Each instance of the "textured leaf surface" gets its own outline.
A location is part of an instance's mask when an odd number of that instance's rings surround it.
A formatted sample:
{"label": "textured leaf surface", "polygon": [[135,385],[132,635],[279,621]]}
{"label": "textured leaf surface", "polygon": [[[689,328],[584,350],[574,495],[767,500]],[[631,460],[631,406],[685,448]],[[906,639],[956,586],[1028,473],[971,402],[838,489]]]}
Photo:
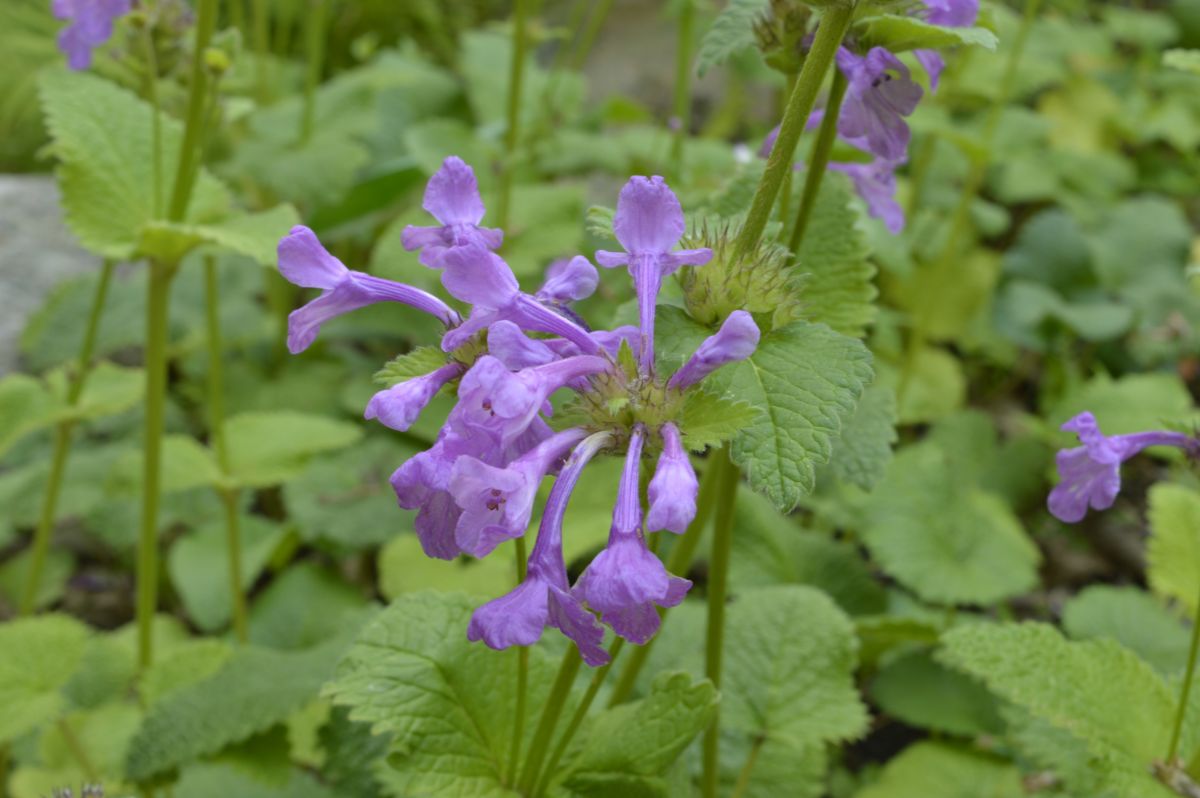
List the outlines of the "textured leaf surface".
{"label": "textured leaf surface", "polygon": [[1096,585],[1085,589],[1070,600],[1064,608],[1062,621],[1065,632],[1074,639],[1108,638],[1115,640],[1136,653],[1163,674],[1168,675],[1180,672],[1185,666],[1189,636],[1183,624],[1154,597],[1137,588]]}
{"label": "textured leaf surface", "polygon": [[189,224],[160,221],[150,222],[142,228],[139,251],[171,261],[181,259],[184,254],[203,244],[210,244],[224,250],[249,257],[264,266],[273,266],[277,260],[276,249],[279,241],[300,220],[296,208],[284,203],[266,211],[255,213],[240,213],[212,224]]}
{"label": "textured leaf surface", "polygon": [[312,562],[295,563],[276,578],[255,600],[249,618],[250,642],[275,648],[300,649],[315,645],[333,636],[347,625],[359,625],[367,612],[366,603],[359,589],[347,583],[328,570]]}
{"label": "textured leaf surface", "polygon": [[67,705],[62,691],[82,661],[88,644],[89,632],[83,624],[65,615],[47,615],[41,617],[16,620],[0,625],[0,711],[0,743],[7,743],[45,723],[55,720]]}
{"label": "textured leaf surface", "polygon": [[445,365],[448,361],[448,356],[437,346],[421,346],[394,358],[384,365],[374,376],[376,382],[389,387],[414,377],[425,375]]}
{"label": "textured leaf surface", "polygon": [[727,392],[763,410],[762,414],[733,441],[733,459],[747,474],[752,486],[783,509],[790,509],[814,486],[816,465],[829,461],[834,443],[872,375],[870,354],[860,342],[820,325],[796,321],[765,336],[749,360],[723,368],[709,378],[708,387]]}
{"label": "textured leaf surface", "polygon": [[754,22],[768,7],[766,0],[731,0],[714,21],[701,42],[697,60],[697,71],[701,76],[712,67],[723,63],[736,53],[751,48],[755,43]]}
{"label": "textured leaf surface", "polygon": [[978,682],[937,662],[928,650],[917,650],[899,656],[883,666],[870,685],[870,697],[884,712],[910,725],[946,733],[966,736],[997,735],[1003,731],[1003,724],[995,698]]}
{"label": "textured leaf surface", "polygon": [[714,447],[734,437],[745,427],[756,422],[760,413],[759,409],[745,401],[735,401],[702,389],[694,389],[686,392],[681,418],[682,437],[685,447],[694,452],[701,452],[710,447]]}
{"label": "textured leaf surface", "polygon": [[892,457],[892,448],[898,438],[895,428],[897,411],[895,395],[890,389],[875,386],[865,392],[854,413],[846,423],[834,448],[829,469],[838,479],[851,483],[865,490],[871,490],[885,474]]}
{"label": "textured leaf surface", "polygon": [[361,436],[361,430],[355,425],[321,416],[288,411],[243,413],[226,420],[225,431],[229,444],[230,470],[233,480],[239,485],[260,487],[281,483],[302,470],[311,456],[320,452],[341,448],[357,441]]}
{"label": "textured leaf surface", "polygon": [[861,337],[875,317],[876,311],[873,301],[878,293],[872,281],[876,269],[868,259],[870,251],[866,236],[860,226],[860,217],[852,203],[853,192],[845,175],[831,173],[825,176],[799,252],[797,270],[805,276],[801,292],[804,319],[825,323],[838,332]]}
{"label": "textured leaf surface", "polygon": [[1147,549],[1147,578],[1152,589],[1161,596],[1178,601],[1193,618],[1197,618],[1197,593],[1200,586],[1200,494],[1185,486],[1163,483],[1154,486],[1149,493],[1149,517],[1152,532]]}
{"label": "textured leaf surface", "polygon": [[1022,798],[1026,795],[1018,768],[1003,760],[936,742],[919,742],[907,748],[887,764],[876,782],[856,793],[854,798]]}
{"label": "textured leaf surface", "polygon": [[943,27],[931,24],[911,16],[884,15],[863,20],[857,24],[864,47],[884,47],[893,52],[900,52],[916,49],[938,49],[960,45],[980,46],[987,50],[995,50],[998,42],[997,37],[989,30],[979,27]]}

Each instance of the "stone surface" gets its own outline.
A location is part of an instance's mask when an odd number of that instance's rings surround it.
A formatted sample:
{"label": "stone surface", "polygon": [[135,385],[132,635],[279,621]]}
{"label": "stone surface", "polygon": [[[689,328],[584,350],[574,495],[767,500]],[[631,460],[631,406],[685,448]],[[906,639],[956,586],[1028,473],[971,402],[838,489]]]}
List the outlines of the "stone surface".
{"label": "stone surface", "polygon": [[19,363],[19,338],[27,318],[36,310],[53,287],[62,280],[100,268],[100,260],[84,251],[77,245],[64,224],[59,203],[59,193],[52,177],[44,175],[20,175],[16,176],[0,176],[0,376],[17,369]]}

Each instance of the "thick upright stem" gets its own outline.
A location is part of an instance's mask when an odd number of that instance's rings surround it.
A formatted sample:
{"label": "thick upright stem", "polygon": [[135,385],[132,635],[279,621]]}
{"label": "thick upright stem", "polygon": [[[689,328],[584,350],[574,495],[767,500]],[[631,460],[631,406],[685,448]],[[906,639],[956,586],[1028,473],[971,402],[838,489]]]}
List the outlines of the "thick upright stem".
{"label": "thick upright stem", "polygon": [[503,160],[499,177],[499,193],[497,210],[498,228],[507,229],[510,212],[512,184],[516,152],[520,135],[520,113],[524,68],[528,46],[528,23],[536,0],[515,0],[513,24],[513,47],[508,90]]}
{"label": "thick upright stem", "polygon": [[853,2],[847,2],[843,5],[829,6],[825,11],[816,32],[812,48],[805,60],[785,110],[778,136],[744,224],[735,243],[735,255],[744,257],[753,251],[762,236],[785,175],[791,168],[797,143],[813,107],[826,73],[833,61],[853,15]]}
{"label": "thick upright stem", "polygon": [[800,204],[789,242],[789,249],[794,255],[798,253],[828,165],[837,134],[837,126],[840,109],[848,84],[847,80],[840,70],[834,69],[833,79],[825,111],[812,152],[809,159]]}
{"label": "thick upright stem", "polygon": [[1177,709],[1165,763],[1167,768],[1175,768],[1183,726],[1185,721],[1200,648],[1200,597],[1197,601],[1197,617],[1193,619],[1192,631],[1187,664],[1182,685]]}
{"label": "thick upright stem", "polygon": [[325,48],[325,24],[328,0],[311,0],[310,12],[306,20],[306,54],[307,66],[304,90],[304,105],[302,121],[301,140],[307,143],[313,132],[315,120],[316,90],[319,84],[324,64]]}
{"label": "thick upright stem", "polygon": [[679,9],[676,49],[676,68],[674,89],[672,122],[675,126],[671,154],[671,171],[677,181],[682,179],[684,150],[684,144],[690,127],[692,46],[695,11],[693,0],[683,0]]}
{"label": "thick upright stem", "polygon": [[138,555],[136,610],[138,630],[139,667],[143,673],[153,662],[153,619],[156,608],[159,570],[157,526],[158,522],[160,467],[166,393],[169,289],[174,270],[174,264],[150,262],[149,269],[145,355],[146,388],[145,421],[143,444],[143,479],[141,520]]}
{"label": "thick upright stem", "polygon": [[215,28],[217,13],[217,0],[199,0],[198,4],[195,40],[183,143],[179,155],[178,167],[168,210],[168,220],[179,221],[185,217],[190,199],[195,178],[198,173],[196,165],[200,156],[199,143],[203,134],[208,77],[205,55]]}
{"label": "thick upright stem", "polygon": [[[26,616],[34,610],[55,521],[58,499],[69,453],[74,421],[63,421],[56,427],[50,472],[32,545],[30,565],[19,605],[19,613]],[[73,407],[82,395],[94,350],[101,318],[114,266],[113,261],[105,261],[94,293],[84,336],[68,389],[67,404]]]}
{"label": "thick upright stem", "polygon": [[518,782],[518,792],[524,795],[529,795],[546,755],[549,742],[582,662],[577,646],[572,645],[567,648],[543,710],[527,757]]}
{"label": "thick upright stem", "polygon": [[[733,515],[740,472],[730,461],[723,472],[718,494],[708,581],[708,618],[706,634],[706,675],[719,690],[721,682],[724,624],[729,560],[732,542]],[[704,798],[715,798],[717,792],[719,765],[719,707],[704,734],[702,754],[703,766],[701,787]],[[728,458],[727,448],[722,456]]]}

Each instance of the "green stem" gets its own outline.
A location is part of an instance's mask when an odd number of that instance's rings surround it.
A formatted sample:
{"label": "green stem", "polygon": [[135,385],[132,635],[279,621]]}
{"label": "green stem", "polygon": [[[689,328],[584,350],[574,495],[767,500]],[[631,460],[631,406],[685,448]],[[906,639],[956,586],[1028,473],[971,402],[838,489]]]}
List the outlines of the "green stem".
{"label": "green stem", "polygon": [[252,0],[252,32],[255,55],[256,85],[257,100],[260,105],[265,104],[269,98],[268,59],[270,48],[269,13],[268,0]]}
{"label": "green stem", "polygon": [[322,72],[325,53],[325,21],[327,10],[327,0],[312,0],[310,13],[306,21],[306,51],[307,67],[304,91],[304,106],[302,122],[301,141],[306,142],[311,138],[315,123],[316,91]]}
{"label": "green stem", "polygon": [[539,720],[531,745],[518,782],[518,793],[525,795],[529,795],[544,760],[549,742],[582,662],[577,646],[569,645],[562,661]]}
{"label": "green stem", "polygon": [[204,122],[208,77],[205,55],[215,28],[217,13],[217,0],[198,0],[198,7],[195,40],[183,143],[180,151],[177,171],[168,211],[168,221],[180,221],[185,217],[190,199],[195,178],[198,173],[199,143],[204,132]]}
{"label": "green stem", "polygon": [[1168,768],[1175,768],[1179,745],[1183,727],[1187,712],[1200,646],[1200,597],[1197,601],[1198,613],[1193,623],[1188,658],[1179,700],[1165,763]]}
{"label": "green stem", "polygon": [[58,729],[72,755],[78,763],[88,783],[97,783],[99,779],[99,774],[78,737],[65,718],[60,718],[57,723]]}
{"label": "green stem", "polygon": [[[516,707],[514,715],[512,737],[510,745],[509,768],[505,782],[510,784],[517,774],[523,741],[527,694],[529,652],[527,646],[517,646],[518,661]],[[525,579],[527,566],[526,542],[522,536],[515,539],[514,553],[515,557],[516,584],[519,586]]]}
{"label": "green stem", "polygon": [[693,34],[695,11],[693,0],[684,0],[679,10],[676,50],[676,67],[673,103],[673,122],[676,126],[674,130],[671,155],[671,169],[675,179],[681,180],[683,171],[684,145],[690,126],[691,97],[690,88]]}
{"label": "green stem", "polygon": [[139,667],[143,673],[153,662],[153,619],[157,602],[158,572],[158,519],[161,448],[165,413],[169,290],[175,265],[152,261],[149,265],[149,276],[145,351],[146,395],[143,459],[144,464],[141,520],[138,555],[136,610],[138,630]]}
{"label": "green stem", "polygon": [[507,229],[510,212],[512,184],[515,156],[520,134],[520,110],[524,69],[528,46],[528,23],[536,0],[515,0],[513,24],[513,48],[508,89],[503,159],[499,180],[499,194],[497,208],[497,227]]}
{"label": "green stem", "polygon": [[[723,470],[721,484],[719,485],[707,589],[708,595],[708,619],[706,635],[706,675],[719,690],[721,682],[724,626],[729,559],[732,542],[733,515],[740,470],[730,461]],[[702,793],[706,798],[715,798],[718,784],[719,734],[719,706],[705,732],[702,753],[703,758]],[[721,457],[728,458],[728,449],[724,449]]]}
{"label": "green stem", "polygon": [[[50,472],[32,545],[31,560],[19,606],[19,614],[24,615],[34,612],[38,592],[56,516],[57,504],[70,448],[73,420],[60,422],[56,429]],[[99,326],[115,264],[107,259],[103,264],[92,302],[74,373],[70,380],[67,395],[67,404],[72,407],[78,402],[85,385],[98,334]]]}
{"label": "green stem", "polygon": [[829,6],[825,11],[817,28],[812,48],[804,62],[784,113],[778,136],[744,224],[735,243],[735,257],[745,257],[757,246],[768,221],[785,174],[791,169],[795,150],[827,71],[832,63],[853,15],[854,7],[852,1],[845,4]]}
{"label": "green stem", "polygon": [[[721,482],[724,468],[728,461],[723,457],[714,457],[703,473],[698,495],[697,515],[684,536],[675,542],[666,565],[668,572],[679,575],[686,574],[690,569],[695,553],[714,510],[717,494],[717,487]],[[637,679],[657,639],[657,634],[644,645],[635,647],[622,670],[610,696],[608,706],[615,706],[626,701],[632,693]],[[669,608],[659,608],[660,618],[665,620]]]}
{"label": "green stem", "polygon": [[742,798],[750,784],[752,773],[765,740],[765,736],[759,735],[754,740],[731,794],[731,798]]}
{"label": "green stem", "polygon": [[620,653],[625,641],[618,636],[609,647],[609,662],[594,671],[592,678],[586,691],[566,728],[557,743],[543,770],[533,794],[535,798],[545,793],[559,763],[566,752],[571,741],[583,722],[599,690]]}
{"label": "green stem", "polygon": [[922,202],[928,170],[933,164],[937,141],[936,136],[931,132],[926,132],[922,137],[913,160],[909,178],[910,192],[906,210],[906,214],[910,219],[914,217]]}
{"label": "green stem", "polygon": [[571,66],[573,70],[578,71],[582,69],[604,23],[613,6],[614,0],[599,0],[588,19],[588,23],[579,40],[572,55]]}
{"label": "green stem", "polygon": [[227,0],[227,5],[229,9],[229,25],[240,33],[244,29],[245,23],[245,13],[243,0]]}
{"label": "green stem", "polygon": [[146,75],[145,88],[146,96],[151,108],[152,147],[153,205],[154,217],[159,218],[163,211],[162,158],[161,110],[157,87],[158,77],[157,60],[151,28],[147,23],[142,25]]}
{"label": "green stem", "polygon": [[800,204],[789,242],[789,250],[794,254],[798,254],[826,171],[837,135],[837,126],[840,109],[847,88],[848,82],[840,70],[835,69],[824,116],[821,123],[808,163]]}

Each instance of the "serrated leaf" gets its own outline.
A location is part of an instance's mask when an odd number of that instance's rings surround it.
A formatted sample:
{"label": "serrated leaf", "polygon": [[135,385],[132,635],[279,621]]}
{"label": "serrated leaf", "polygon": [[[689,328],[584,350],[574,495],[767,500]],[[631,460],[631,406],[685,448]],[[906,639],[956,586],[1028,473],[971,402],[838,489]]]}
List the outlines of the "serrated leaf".
{"label": "serrated leaf", "polygon": [[746,473],[752,485],[782,509],[790,509],[814,486],[816,465],[827,462],[846,419],[851,415],[872,373],[870,352],[858,341],[835,332],[824,325],[796,321],[763,337],[755,353],[747,360],[723,368],[708,379],[706,386],[748,402],[763,411],[752,424],[748,425],[732,443],[732,458]]}
{"label": "serrated leaf", "polygon": [[281,204],[269,210],[256,213],[239,213],[211,224],[194,224],[151,221],[140,229],[139,252],[169,262],[178,262],[186,254],[197,247],[207,244],[223,250],[246,256],[265,266],[273,266],[277,260],[276,250],[279,240],[300,221],[297,211],[289,204]]}
{"label": "serrated leaf", "polygon": [[1136,791],[1120,791],[1128,797],[1170,795],[1150,774],[1150,765],[1165,752],[1172,725],[1175,698],[1161,678],[1131,651],[1108,639],[1069,643],[1053,627],[1037,623],[993,625],[976,624],[955,629],[944,635],[941,660],[980,679],[995,693],[1055,727],[1068,732],[1086,743],[1095,760],[1094,766],[1119,785],[1137,784]]}
{"label": "serrated leaf", "polygon": [[88,643],[89,631],[83,624],[65,615],[47,615],[39,617],[15,620],[0,625],[0,707],[0,743],[7,743],[45,723],[55,720],[66,707],[66,699],[62,691],[81,663]]}
{"label": "serrated leaf", "polygon": [[910,746],[888,762],[876,782],[856,793],[855,798],[986,798],[1024,798],[1026,794],[1019,770],[1010,763],[994,757],[938,742],[919,742]]}
{"label": "serrated leaf", "polygon": [[698,387],[686,392],[680,420],[683,442],[686,448],[694,452],[702,452],[710,447],[715,447],[739,434],[742,429],[756,421],[761,411],[748,402],[731,400]]}
{"label": "serrated leaf", "polygon": [[613,223],[615,216],[615,209],[606,206],[592,205],[587,209],[585,217],[585,230],[590,235],[605,240],[615,240],[613,229]]}
{"label": "serrated leaf", "polygon": [[1004,726],[995,697],[976,681],[937,662],[928,649],[906,652],[884,664],[872,681],[869,692],[872,700],[883,712],[912,726],[950,734],[974,737],[981,735],[997,735],[1003,732]]}
{"label": "serrated leaf", "polygon": [[838,441],[835,445],[828,469],[838,479],[855,485],[869,492],[885,474],[893,455],[892,448],[898,438],[895,427],[897,410],[894,392],[887,388],[874,386],[865,392],[853,415],[847,422]]}
{"label": "serrated leaf", "polygon": [[1062,622],[1065,633],[1075,639],[1109,638],[1115,640],[1136,653],[1165,676],[1182,671],[1186,661],[1188,646],[1188,635],[1184,625],[1150,594],[1131,586],[1119,587],[1103,585],[1094,585],[1084,589],[1067,603],[1063,611]]}
{"label": "serrated leaf", "polygon": [[1149,515],[1151,535],[1147,548],[1147,579],[1152,589],[1161,596],[1177,601],[1194,619],[1198,619],[1197,594],[1200,589],[1200,494],[1184,486],[1160,482],[1149,491]]}
{"label": "serrated leaf", "polygon": [[412,378],[428,374],[447,364],[449,357],[437,346],[420,346],[394,358],[374,374],[375,383],[390,387]]}
{"label": "serrated leaf", "polygon": [[298,653],[274,651],[250,646],[238,650],[219,671],[209,678],[178,690],[151,707],[131,746],[126,768],[128,777],[136,781],[144,780],[267,730],[313,700],[345,647],[345,641],[338,637],[319,647]]}
{"label": "serrated leaf", "polygon": [[383,795],[374,775],[376,768],[386,768],[384,760],[390,741],[388,735],[373,735],[368,725],[351,721],[346,707],[336,707],[331,711],[329,721],[319,730],[319,739],[326,758],[320,772],[324,781],[332,786],[342,798],[379,798]]}
{"label": "serrated leaf", "polygon": [[861,20],[855,26],[863,47],[883,47],[896,53],[917,49],[940,49],[962,45],[978,46],[993,52],[998,44],[998,38],[989,30],[979,27],[942,27],[925,22],[913,16],[882,15]]}
{"label": "serrated leaf", "polygon": [[697,60],[697,72],[701,77],[712,67],[723,63],[735,54],[754,46],[756,39],[754,29],[754,22],[767,8],[767,0],[731,0],[714,21],[702,40],[699,49]]}
{"label": "serrated leaf", "polygon": [[860,338],[876,316],[874,300],[877,294],[873,281],[876,269],[868,259],[870,248],[858,214],[853,204],[853,191],[845,175],[830,173],[825,176],[798,255],[797,270],[804,275],[801,293],[803,317],[811,321],[824,323],[839,332]]}
{"label": "serrated leaf", "polygon": [[225,432],[229,445],[229,461],[230,477],[236,485],[258,487],[281,483],[302,471],[310,457],[318,453],[341,448],[357,441],[361,436],[361,430],[356,425],[322,416],[287,411],[242,413],[225,421]]}

